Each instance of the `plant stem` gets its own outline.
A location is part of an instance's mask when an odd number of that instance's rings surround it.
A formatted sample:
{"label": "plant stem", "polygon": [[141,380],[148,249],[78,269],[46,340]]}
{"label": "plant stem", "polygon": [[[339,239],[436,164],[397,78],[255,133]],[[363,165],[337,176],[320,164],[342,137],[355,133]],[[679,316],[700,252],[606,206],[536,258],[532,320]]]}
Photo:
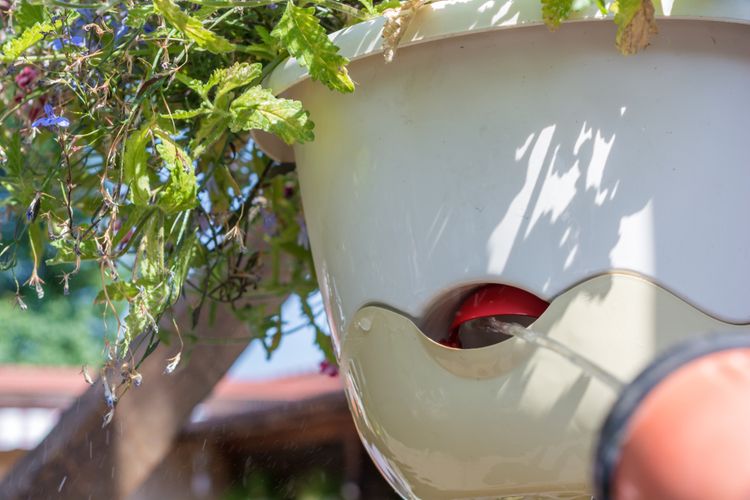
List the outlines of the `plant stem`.
{"label": "plant stem", "polygon": [[238,1],[230,0],[189,0],[190,2],[209,7],[224,8],[247,7],[257,7],[280,3],[280,0],[236,0]]}
{"label": "plant stem", "polygon": [[98,9],[111,7],[115,2],[105,3],[100,2],[96,3],[78,3],[68,2],[61,0],[46,0],[42,3],[49,5],[73,9]]}

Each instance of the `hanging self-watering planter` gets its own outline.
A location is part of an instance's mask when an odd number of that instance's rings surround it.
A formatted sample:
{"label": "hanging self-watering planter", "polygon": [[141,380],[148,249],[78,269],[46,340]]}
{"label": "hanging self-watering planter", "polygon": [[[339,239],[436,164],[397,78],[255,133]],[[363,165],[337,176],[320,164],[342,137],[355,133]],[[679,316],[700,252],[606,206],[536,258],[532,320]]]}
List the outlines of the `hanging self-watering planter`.
{"label": "hanging self-watering planter", "polygon": [[309,236],[354,420],[372,459],[401,496],[436,499],[536,495],[590,495],[595,439],[620,389],[568,357],[493,330],[491,322],[523,324],[607,372],[613,381],[630,382],[659,354],[680,341],[717,330],[743,330],[750,321],[750,233],[745,226],[750,209],[750,167],[747,150],[750,119],[750,6],[745,0],[663,1],[657,8],[659,36],[638,56],[624,57],[613,46],[615,27],[591,14],[551,32],[543,26],[538,0],[489,1],[431,3],[415,14],[392,64],[383,62],[380,19],[337,32],[333,39],[353,61],[348,68],[358,90],[341,96],[310,80],[293,60],[276,69],[267,82],[275,92],[301,100],[315,123],[315,141],[291,149],[265,135],[255,139],[272,157],[297,163]]}

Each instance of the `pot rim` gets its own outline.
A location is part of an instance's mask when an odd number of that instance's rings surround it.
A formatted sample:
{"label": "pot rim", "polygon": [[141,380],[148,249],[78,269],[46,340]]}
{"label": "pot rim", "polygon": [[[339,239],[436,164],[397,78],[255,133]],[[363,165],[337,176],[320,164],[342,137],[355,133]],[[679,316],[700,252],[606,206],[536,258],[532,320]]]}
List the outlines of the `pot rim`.
{"label": "pot rim", "polygon": [[[401,48],[472,34],[522,27],[544,25],[540,0],[440,0],[426,5],[418,10],[399,44]],[[657,19],[694,20],[750,24],[750,3],[746,0],[653,0]],[[385,19],[383,15],[332,33],[329,37],[340,49],[340,54],[348,58],[351,62],[383,53],[382,36]],[[289,58],[272,71],[263,84],[276,95],[281,94],[309,78],[309,73],[293,58]],[[271,134],[255,130],[252,135],[260,148],[277,161],[294,161],[293,149]],[[574,13],[567,22],[596,21],[608,20],[612,17],[603,15],[593,6],[585,10]]]}

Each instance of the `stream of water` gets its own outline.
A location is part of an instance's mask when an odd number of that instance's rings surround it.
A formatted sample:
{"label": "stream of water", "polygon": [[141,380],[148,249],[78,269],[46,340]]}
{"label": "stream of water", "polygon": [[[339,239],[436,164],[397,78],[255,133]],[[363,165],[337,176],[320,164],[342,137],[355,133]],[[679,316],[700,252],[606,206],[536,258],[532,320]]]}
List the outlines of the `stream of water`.
{"label": "stream of water", "polygon": [[618,393],[622,390],[625,384],[620,380],[609,372],[556,340],[517,324],[509,323],[503,323],[501,327],[503,333],[514,336],[537,346],[554,351],[556,353],[582,369],[591,376],[595,377]]}

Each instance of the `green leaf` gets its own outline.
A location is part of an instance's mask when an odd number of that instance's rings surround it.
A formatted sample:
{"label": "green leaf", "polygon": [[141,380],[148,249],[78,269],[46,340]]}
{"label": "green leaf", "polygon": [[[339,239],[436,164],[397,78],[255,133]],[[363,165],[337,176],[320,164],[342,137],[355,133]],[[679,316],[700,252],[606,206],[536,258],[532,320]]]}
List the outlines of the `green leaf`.
{"label": "green leaf", "polygon": [[219,85],[216,96],[217,101],[220,97],[237,88],[251,84],[261,76],[262,66],[260,63],[251,64],[245,63],[237,63],[230,67],[215,71],[209,81],[210,84],[215,78]]}
{"label": "green leaf", "polygon": [[258,35],[265,45],[273,46],[277,41],[272,37],[270,33],[266,28],[261,25],[255,25],[254,29],[257,35]]}
{"label": "green leaf", "polygon": [[[202,5],[195,14],[196,19],[200,20],[204,20],[209,18],[212,14],[218,10],[218,7],[213,6],[209,5]],[[197,0],[199,1],[194,3],[197,3],[201,0]]]}
{"label": "green leaf", "polygon": [[387,0],[375,6],[375,9],[378,15],[383,14],[386,10],[394,8],[398,8],[401,4],[400,0]]}
{"label": "green leaf", "polygon": [[255,32],[260,39],[261,43],[246,45],[244,49],[247,53],[252,54],[257,60],[272,61],[280,56],[281,49],[279,41],[272,37],[269,31],[261,25],[257,25],[253,28]]}
{"label": "green leaf", "polygon": [[178,298],[188,274],[192,266],[194,258],[198,250],[199,241],[194,232],[183,241],[178,250],[174,255],[174,263],[172,267],[172,277],[170,298],[170,302],[174,303]]}
{"label": "green leaf", "polygon": [[220,109],[224,109],[223,102],[229,102],[221,98],[231,91],[237,88],[248,85],[260,77],[262,73],[262,65],[258,63],[253,64],[245,63],[236,63],[232,66],[215,70],[207,82],[203,83],[184,74],[177,73],[176,78],[182,83],[206,100],[211,89],[218,85],[220,86],[214,99],[214,105]]}
{"label": "green leaf", "polygon": [[315,343],[319,348],[325,356],[327,361],[330,363],[337,364],[336,358],[334,352],[332,341],[330,335],[326,334],[323,330],[318,327],[316,327]]}
{"label": "green leaf", "polygon": [[153,5],[140,5],[129,8],[127,17],[125,21],[125,25],[132,28],[139,28],[143,26],[151,15],[154,14],[154,9]]}
{"label": "green leaf", "polygon": [[207,92],[204,89],[204,84],[199,80],[190,77],[185,74],[181,73],[175,73],[175,79],[182,83],[189,88],[197,93],[203,97],[205,97]]}
{"label": "green leaf", "polygon": [[559,26],[561,22],[567,19],[575,12],[581,11],[590,7],[594,2],[602,14],[606,14],[607,12],[605,4],[605,0],[542,0],[542,9],[543,19],[550,29],[554,30]]}
{"label": "green leaf", "polygon": [[373,4],[371,0],[358,0],[360,4],[362,4],[365,8],[368,14],[372,16],[376,16],[378,14],[374,7],[373,8]]}
{"label": "green leaf", "polygon": [[266,342],[266,353],[267,359],[270,359],[273,353],[277,350],[280,345],[283,333],[281,322],[281,316],[279,315],[275,331],[271,338],[270,342]]}
{"label": "green leaf", "polygon": [[278,49],[274,46],[277,45],[275,41],[273,47],[263,44],[251,44],[244,47],[243,51],[247,53],[252,55],[256,60],[268,61],[272,61],[278,57],[279,53]]}
{"label": "green leaf", "polygon": [[300,303],[303,315],[305,316],[310,326],[314,328],[316,332],[315,337],[315,342],[330,363],[337,364],[332,344],[331,337],[322,330],[317,324],[315,316],[306,297],[300,296]]}
{"label": "green leaf", "polygon": [[282,43],[291,55],[297,59],[299,63],[307,68],[312,78],[325,84],[331,89],[346,93],[354,92],[354,84],[350,78],[346,66],[348,59],[338,54],[338,47],[327,37],[325,29],[321,25],[315,15],[315,7],[306,8],[298,7],[290,0],[287,4],[285,11],[271,35]]}
{"label": "green leaf", "polygon": [[139,291],[138,287],[135,282],[116,281],[105,286],[106,290],[101,290],[94,299],[95,304],[105,303],[108,297],[111,302],[124,301],[124,300],[129,301],[136,297]]}
{"label": "green leaf", "polygon": [[[69,239],[59,239],[51,242],[51,246],[58,250],[53,258],[46,260],[46,264],[50,266],[65,264],[74,264],[77,260],[76,250],[74,241]],[[82,261],[94,260],[99,258],[98,250],[96,244],[93,240],[83,240],[78,247],[78,255]]]}
{"label": "green leaf", "polygon": [[287,143],[311,141],[314,137],[313,130],[313,124],[309,119],[309,115],[302,107],[301,103],[297,101],[275,97],[270,91],[258,85],[249,89],[232,102],[230,109],[231,116],[230,128],[234,133],[242,130],[247,131],[255,129],[261,130],[275,134]]}
{"label": "green leaf", "polygon": [[150,282],[143,280],[138,280],[135,284],[139,292],[129,302],[128,313],[124,320],[125,327],[122,338],[118,345],[118,350],[122,353],[126,352],[133,338],[140,334],[150,330],[158,332],[158,319],[166,307],[165,297],[166,289],[164,282]]}
{"label": "green leaf", "polygon": [[[139,277],[134,273],[135,281],[122,288],[123,297],[128,299],[129,304],[128,313],[124,321],[125,329],[119,348],[121,353],[125,351],[134,337],[148,330],[158,332],[158,322],[159,318],[169,304],[170,288],[168,284],[170,277],[170,272],[165,266],[165,218],[163,214],[157,212],[149,220],[140,244],[137,256],[137,261]],[[138,291],[132,297],[132,286]]]}
{"label": "green leaf", "polygon": [[[37,264],[41,264],[43,257],[45,244],[47,239],[45,234],[42,229],[41,224],[37,222],[29,224],[28,229],[28,236],[31,249],[32,260]],[[38,262],[36,262],[38,257]]]}
{"label": "green leaf", "polygon": [[26,0],[22,0],[19,4],[13,16],[13,22],[15,30],[19,32],[28,28],[37,23],[43,23],[49,20],[46,10],[42,4],[32,4]]}
{"label": "green leaf", "polygon": [[37,23],[27,29],[19,36],[9,41],[4,44],[0,56],[0,61],[7,63],[15,62],[15,60],[27,50],[45,38],[45,34],[56,31],[56,25],[47,21],[46,23]]}
{"label": "green leaf", "polygon": [[150,218],[140,245],[139,252],[138,270],[144,281],[151,283],[156,283],[161,281],[166,274],[164,252],[164,215],[156,213]]}
{"label": "green leaf", "polygon": [[556,29],[561,23],[569,17],[573,10],[573,4],[575,0],[542,0],[542,14],[545,22],[550,29]]}
{"label": "green leaf", "polygon": [[157,204],[165,213],[170,214],[195,207],[198,203],[197,193],[198,185],[192,160],[189,155],[174,142],[169,136],[164,133],[156,131],[162,142],[156,146],[157,151],[169,170],[170,174],[168,181],[159,194]]}
{"label": "green leaf", "polygon": [[626,55],[635,54],[649,45],[651,36],[658,32],[655,19],[655,11],[651,0],[615,0],[609,9],[615,14],[614,20],[618,27],[616,38],[616,43],[621,52]]}
{"label": "green leaf", "polygon": [[23,175],[24,169],[24,157],[22,153],[22,141],[20,132],[15,132],[11,137],[6,150],[7,160],[4,167],[8,175],[12,177],[18,177]]}
{"label": "green leaf", "polygon": [[207,96],[210,90],[220,82],[223,74],[226,68],[222,69],[218,69],[213,72],[211,76],[207,82],[201,85],[200,92],[203,96]]}
{"label": "green leaf", "polygon": [[179,120],[191,119],[200,116],[209,112],[208,108],[198,108],[191,110],[181,110],[175,111],[170,114],[169,113],[161,114],[160,117],[168,119]]}
{"label": "green leaf", "polygon": [[242,192],[241,188],[232,175],[227,165],[225,164],[217,167],[215,171],[215,179],[217,184],[225,194],[231,187],[234,196],[239,196]]}
{"label": "green leaf", "polygon": [[200,157],[204,151],[217,141],[226,131],[229,123],[229,115],[222,113],[213,113],[204,119],[190,144],[190,148],[196,158]]}
{"label": "green leaf", "polygon": [[149,155],[147,148],[149,141],[149,131],[151,127],[151,123],[146,123],[138,131],[133,133],[126,142],[123,159],[124,176],[130,187],[129,196],[130,201],[137,206],[149,206],[151,202],[152,191],[151,190],[151,173],[148,166]]}
{"label": "green leaf", "polygon": [[214,53],[222,53],[234,51],[234,45],[224,38],[203,27],[202,23],[197,19],[190,16],[181,10],[178,5],[171,0],[152,0],[157,11],[161,13],[169,24],[176,28],[201,47],[206,49]]}
{"label": "green leaf", "polygon": [[147,219],[152,210],[151,206],[145,208],[132,205],[122,205],[119,210],[119,213],[122,223],[119,229],[114,236],[112,243],[112,248],[124,247],[136,242],[130,239],[137,227],[143,224]]}

